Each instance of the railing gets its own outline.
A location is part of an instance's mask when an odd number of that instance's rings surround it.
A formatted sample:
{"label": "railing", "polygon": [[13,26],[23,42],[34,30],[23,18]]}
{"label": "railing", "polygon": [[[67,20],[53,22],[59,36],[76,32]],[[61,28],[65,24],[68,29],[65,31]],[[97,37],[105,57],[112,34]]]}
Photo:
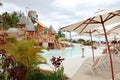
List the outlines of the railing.
{"label": "railing", "polygon": [[55,37],[55,36],[50,37],[49,35],[42,35],[40,36],[36,36],[35,41],[39,42],[39,43],[43,42],[54,43]]}

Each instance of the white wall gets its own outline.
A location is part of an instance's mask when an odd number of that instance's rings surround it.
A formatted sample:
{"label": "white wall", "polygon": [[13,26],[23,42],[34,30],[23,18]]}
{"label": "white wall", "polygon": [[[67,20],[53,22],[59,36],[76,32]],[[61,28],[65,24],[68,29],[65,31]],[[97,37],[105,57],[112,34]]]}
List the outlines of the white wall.
{"label": "white wall", "polygon": [[48,42],[44,42],[43,41],[42,46],[47,48],[48,46]]}

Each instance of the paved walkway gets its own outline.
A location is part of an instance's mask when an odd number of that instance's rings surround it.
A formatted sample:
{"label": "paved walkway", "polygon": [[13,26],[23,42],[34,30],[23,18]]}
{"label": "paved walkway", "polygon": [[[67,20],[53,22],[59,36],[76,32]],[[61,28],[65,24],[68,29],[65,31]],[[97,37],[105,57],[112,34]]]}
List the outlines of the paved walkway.
{"label": "paved walkway", "polygon": [[[86,59],[92,57],[91,51],[90,53],[85,53],[85,57],[83,58],[82,59],[81,55],[77,57],[72,58],[68,60],[63,63],[64,67],[64,73],[70,78],[71,78],[75,75],[78,70],[80,70],[80,66],[83,64]],[[99,56],[103,54],[101,54],[102,52],[102,50],[101,49],[97,49],[96,51],[95,49],[95,54],[96,52],[95,56]],[[92,61],[91,60],[91,62],[92,62]]]}

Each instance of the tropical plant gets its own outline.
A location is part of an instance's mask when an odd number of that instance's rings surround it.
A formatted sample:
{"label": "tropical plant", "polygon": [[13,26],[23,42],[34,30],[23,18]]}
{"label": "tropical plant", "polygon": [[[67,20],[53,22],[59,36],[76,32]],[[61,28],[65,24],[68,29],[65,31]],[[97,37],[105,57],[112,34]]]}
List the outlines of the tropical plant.
{"label": "tropical plant", "polygon": [[3,28],[4,29],[8,29],[9,28],[8,23],[8,22],[10,18],[10,16],[8,12],[6,12],[1,15],[2,19],[2,23],[3,25],[2,24]]}
{"label": "tropical plant", "polygon": [[65,59],[60,57],[62,56],[56,57],[53,56],[50,60],[54,68],[54,72],[52,73],[48,73],[46,78],[50,78],[45,80],[56,80],[54,79],[61,80],[66,80],[63,78],[66,78],[64,74],[64,67],[62,65],[62,61]]}
{"label": "tropical plant", "polygon": [[10,18],[9,26],[12,27],[16,27],[19,20],[18,15],[18,13],[14,11],[15,12],[11,13]]}
{"label": "tropical plant", "polygon": [[[4,33],[2,34],[0,34],[0,53],[1,57],[0,58],[0,62],[3,62],[1,63],[0,64],[0,65],[3,71],[2,71],[0,75],[0,80],[1,79],[5,80],[4,79],[8,80],[7,79],[9,75],[11,78],[12,76],[13,80],[18,79],[25,79],[27,80],[27,78],[30,72],[36,68],[39,64],[45,64],[46,62],[46,60],[41,56],[36,53],[38,52],[43,48],[37,47],[32,47],[34,46],[34,42],[32,41],[21,41],[19,42],[17,41],[13,38],[9,38],[5,37],[8,35]],[[3,76],[1,76],[1,75],[5,75]]]}
{"label": "tropical plant", "polygon": [[25,79],[27,80],[29,73],[33,70],[38,67],[39,64],[46,64],[47,63],[45,58],[44,58],[39,54],[37,53],[41,50],[40,49],[39,47],[32,47],[34,46],[34,42],[32,41],[19,41],[21,42],[17,42],[13,44],[14,43],[11,44],[10,42],[6,47],[7,53],[8,53],[13,56],[14,56],[16,61],[18,64],[19,65],[21,65],[25,67],[26,71],[26,75]]}
{"label": "tropical plant", "polygon": [[89,40],[88,40],[84,42],[84,45],[90,46],[91,45],[91,41]]}
{"label": "tropical plant", "polygon": [[1,16],[2,20],[2,24],[4,25],[2,25],[4,30],[6,30],[11,27],[17,27],[17,24],[19,20],[19,14],[18,13],[14,11],[13,13],[4,12]]}
{"label": "tropical plant", "polygon": [[79,44],[80,43],[84,43],[86,41],[83,39],[78,39]]}
{"label": "tropical plant", "polygon": [[71,41],[74,43],[77,43],[77,41],[75,40]]}
{"label": "tropical plant", "polygon": [[65,35],[59,30],[57,34],[55,36],[57,40],[60,38],[65,38]]}
{"label": "tropical plant", "polygon": [[[60,71],[59,70],[55,73],[55,72],[50,72],[48,71],[44,74],[45,73],[39,72],[39,71],[35,70],[31,72],[31,74],[29,75],[28,80],[68,80],[68,77],[64,75],[62,76],[60,74],[62,72],[61,70]],[[57,74],[56,74],[57,73]],[[59,73],[59,74],[58,73]],[[58,74],[58,75],[57,75]]]}
{"label": "tropical plant", "polygon": [[28,79],[29,80],[47,80],[45,78],[45,74],[42,73],[38,71],[32,71],[29,76]]}
{"label": "tropical plant", "polygon": [[19,20],[24,14],[24,12],[20,10],[20,11],[17,12]]}

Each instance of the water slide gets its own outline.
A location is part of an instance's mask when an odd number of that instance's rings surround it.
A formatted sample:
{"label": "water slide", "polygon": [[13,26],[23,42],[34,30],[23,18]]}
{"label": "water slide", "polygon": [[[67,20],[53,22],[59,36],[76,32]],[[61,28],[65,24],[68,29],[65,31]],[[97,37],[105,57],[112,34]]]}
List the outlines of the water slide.
{"label": "water slide", "polygon": [[[54,46],[55,44],[55,48],[60,49],[62,49],[62,44],[61,46],[60,42],[55,41]],[[45,25],[41,22],[37,20],[35,20],[36,22],[37,23],[42,26],[45,27]]]}
{"label": "water slide", "polygon": [[35,20],[35,22],[44,27],[46,26],[41,22],[37,20]]}
{"label": "water slide", "polygon": [[34,21],[40,25],[44,27],[46,26],[43,24],[43,23],[38,20],[38,16],[36,11],[32,10],[31,9],[28,13],[28,16]]}
{"label": "water slide", "polygon": [[54,46],[55,44],[55,48],[60,49],[62,49],[62,47],[60,43],[56,41],[55,42]]}

